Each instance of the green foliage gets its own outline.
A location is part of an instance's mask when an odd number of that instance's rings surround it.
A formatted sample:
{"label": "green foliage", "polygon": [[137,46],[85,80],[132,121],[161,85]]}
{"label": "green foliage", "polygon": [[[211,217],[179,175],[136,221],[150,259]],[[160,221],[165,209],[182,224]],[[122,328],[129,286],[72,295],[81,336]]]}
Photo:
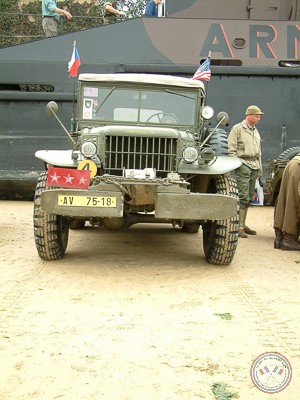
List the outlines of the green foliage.
{"label": "green foliage", "polygon": [[30,84],[20,84],[19,86],[21,91],[24,92],[53,92],[54,90],[54,86],[50,85],[46,85],[34,84],[36,85]]}
{"label": "green foliage", "polygon": [[227,384],[223,383],[216,383],[212,385],[212,391],[215,396],[216,400],[230,400],[234,398],[239,398],[239,394],[237,393],[231,393],[226,390]]}
{"label": "green foliage", "polygon": [[[18,6],[18,0],[0,0],[0,47],[3,47],[40,39],[44,37],[42,26],[41,4],[40,0],[33,1],[28,4],[22,6],[22,13]],[[74,2],[74,0],[57,1],[57,7],[67,9],[73,15],[73,20],[61,19],[61,27],[57,30],[61,33],[68,33],[99,26],[102,24],[102,11],[105,0],[88,0],[82,3]],[[139,17],[143,15],[146,4],[148,0],[122,0],[122,8],[120,4],[116,7],[125,11],[126,17],[118,17],[118,21]]]}
{"label": "green foliage", "polygon": [[234,317],[229,313],[228,312],[226,313],[220,313],[222,314],[215,313],[214,315],[218,316],[222,319],[226,320],[230,320]]}

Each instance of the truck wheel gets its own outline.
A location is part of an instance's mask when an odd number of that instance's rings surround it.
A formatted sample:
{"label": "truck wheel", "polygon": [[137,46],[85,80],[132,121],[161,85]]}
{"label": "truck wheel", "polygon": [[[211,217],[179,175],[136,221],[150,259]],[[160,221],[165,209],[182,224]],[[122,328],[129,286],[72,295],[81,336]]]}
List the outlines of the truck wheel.
{"label": "truck wheel", "polygon": [[[228,149],[227,134],[225,130],[223,129],[217,128],[209,140],[208,143],[215,151],[216,155],[219,156],[228,155]],[[211,131],[211,129],[208,130]]]}
{"label": "truck wheel", "polygon": [[[229,219],[212,221],[207,221],[202,225],[203,233],[203,246],[206,260],[211,264],[218,265],[228,265],[232,262],[237,246],[238,240],[239,218],[239,204],[238,202],[236,216]],[[215,193],[227,195],[234,197],[238,200],[238,192],[236,182],[232,177],[220,175],[214,178],[210,189],[210,193]]]}
{"label": "truck wheel", "polygon": [[300,153],[300,146],[296,146],[287,149],[278,156],[277,160],[290,160],[299,153]]}
{"label": "truck wheel", "polygon": [[73,230],[80,230],[84,228],[86,220],[85,222],[85,220],[75,219],[71,219],[69,222],[69,228]]}
{"label": "truck wheel", "polygon": [[193,234],[198,233],[200,226],[200,224],[198,223],[184,223],[182,227],[182,231],[186,233],[190,233]]}
{"label": "truck wheel", "polygon": [[51,261],[63,258],[68,244],[69,228],[67,219],[59,215],[51,214],[44,212],[41,208],[41,193],[47,189],[47,172],[42,172],[39,177],[37,183],[34,198],[34,238],[39,257],[44,260]]}

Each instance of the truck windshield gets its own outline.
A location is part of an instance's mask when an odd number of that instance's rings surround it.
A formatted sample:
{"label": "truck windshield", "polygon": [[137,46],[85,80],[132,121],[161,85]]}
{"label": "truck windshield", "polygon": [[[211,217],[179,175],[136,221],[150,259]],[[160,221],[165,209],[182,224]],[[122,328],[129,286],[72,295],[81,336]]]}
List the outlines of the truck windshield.
{"label": "truck windshield", "polygon": [[167,124],[191,126],[195,125],[195,116],[197,92],[186,89],[179,90],[153,89],[134,89],[110,87],[104,88],[86,86],[83,91],[82,118],[84,119],[114,122],[153,124]]}

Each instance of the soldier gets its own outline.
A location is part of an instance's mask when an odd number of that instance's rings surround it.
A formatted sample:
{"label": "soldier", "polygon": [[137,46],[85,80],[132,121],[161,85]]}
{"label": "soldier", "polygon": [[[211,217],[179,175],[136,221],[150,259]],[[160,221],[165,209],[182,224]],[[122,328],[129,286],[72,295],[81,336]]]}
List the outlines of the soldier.
{"label": "soldier", "polygon": [[116,7],[116,1],[112,0],[114,1],[107,1],[104,3],[103,12],[103,23],[104,25],[113,23],[117,21],[117,16],[119,15],[124,16],[127,14],[123,11],[119,11]]}
{"label": "soldier", "polygon": [[258,131],[255,126],[260,121],[260,117],[264,114],[258,106],[252,105],[246,109],[245,118],[242,122],[233,126],[228,137],[228,155],[239,157],[243,164],[235,171],[240,203],[240,223],[238,236],[242,238],[247,238],[248,234],[256,236],[257,232],[247,227],[246,222],[247,213],[255,188],[256,179],[262,175],[261,149],[260,140],[260,136]]}
{"label": "soldier", "polygon": [[300,218],[300,195],[299,191],[300,187],[300,153],[289,162],[284,170],[274,215],[274,225],[275,235],[274,248],[285,250],[300,250],[300,246],[297,242],[299,234],[298,229],[298,225]]}

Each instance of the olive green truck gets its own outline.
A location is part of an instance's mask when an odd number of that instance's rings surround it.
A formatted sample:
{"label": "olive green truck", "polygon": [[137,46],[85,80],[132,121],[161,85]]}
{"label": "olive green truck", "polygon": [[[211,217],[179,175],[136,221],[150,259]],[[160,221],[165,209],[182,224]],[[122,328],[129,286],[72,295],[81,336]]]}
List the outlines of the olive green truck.
{"label": "olive green truck", "polygon": [[39,256],[44,260],[57,260],[65,256],[70,229],[83,229],[87,223],[93,226],[115,231],[128,228],[135,223],[160,223],[169,224],[185,233],[196,234],[202,227],[202,245],[207,262],[217,265],[229,265],[233,259],[238,242],[239,206],[237,187],[231,172],[241,165],[239,158],[227,157],[227,134],[221,126],[228,124],[228,116],[224,111],[214,115],[213,107],[206,105],[205,87],[202,81],[185,78],[163,75],[125,74],[80,74],[78,79],[77,100],[71,132],[61,123],[57,104],[52,100],[47,107],[47,112],[55,117],[68,135],[70,150],[37,150],[36,157],[44,162],[45,170],[40,174],[35,191],[34,206],[34,239]]}

